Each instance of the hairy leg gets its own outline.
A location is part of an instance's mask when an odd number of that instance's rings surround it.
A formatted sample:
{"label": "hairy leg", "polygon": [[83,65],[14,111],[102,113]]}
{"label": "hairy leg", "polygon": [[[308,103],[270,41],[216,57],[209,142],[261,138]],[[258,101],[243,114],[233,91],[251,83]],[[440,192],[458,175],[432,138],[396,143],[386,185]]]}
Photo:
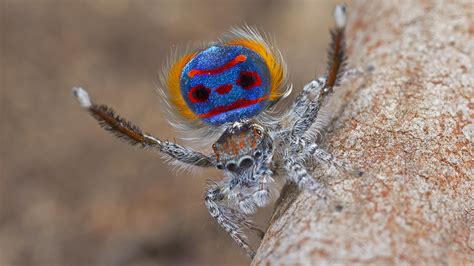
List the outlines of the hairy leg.
{"label": "hairy leg", "polygon": [[82,107],[88,110],[92,116],[96,119],[103,128],[112,133],[117,137],[126,141],[132,145],[141,145],[142,148],[147,149],[154,149],[159,151],[164,154],[181,162],[202,167],[208,167],[215,166],[215,160],[211,157],[171,142],[166,141],[162,141],[152,135],[142,132],[140,128],[122,118],[118,115],[109,107],[105,105],[98,105],[92,102],[87,92],[83,88],[79,88],[73,88],[73,92]]}
{"label": "hairy leg", "polygon": [[247,242],[247,238],[243,231],[246,228],[256,231],[259,236],[263,236],[263,232],[255,225],[246,218],[244,214],[232,208],[225,202],[227,195],[222,192],[223,188],[216,185],[207,190],[205,197],[205,204],[210,214],[217,222],[231,237],[239,246],[245,250],[250,258],[255,257],[255,252]]}
{"label": "hairy leg", "polygon": [[300,189],[313,191],[317,190],[322,189],[322,184],[313,178],[308,172],[304,165],[300,162],[294,159],[288,158],[285,162],[284,166],[288,174],[289,181],[296,183]]}
{"label": "hairy leg", "polygon": [[337,6],[335,10],[334,16],[336,23],[336,27],[331,32],[331,37],[332,41],[330,47],[328,55],[328,61],[327,72],[325,76],[306,85],[303,90],[297,98],[290,113],[291,118],[293,121],[291,135],[295,137],[300,137],[309,129],[316,119],[322,106],[324,105],[328,97],[332,92],[335,86],[339,85],[344,73],[346,57],[345,52],[345,42],[344,33],[346,22],[346,14],[344,6]]}
{"label": "hairy leg", "polygon": [[325,163],[325,164],[334,166],[337,168],[356,176],[362,176],[363,172],[354,168],[348,164],[339,160],[334,156],[330,153],[319,147],[317,144],[313,143],[305,147],[305,149],[302,156],[307,157],[312,156],[318,160],[319,161]]}

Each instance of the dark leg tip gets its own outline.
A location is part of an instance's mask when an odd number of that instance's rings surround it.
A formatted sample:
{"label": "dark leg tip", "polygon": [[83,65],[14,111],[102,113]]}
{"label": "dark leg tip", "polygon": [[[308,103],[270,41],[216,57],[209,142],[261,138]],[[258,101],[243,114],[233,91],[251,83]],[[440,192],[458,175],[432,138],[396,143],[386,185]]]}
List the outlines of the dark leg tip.
{"label": "dark leg tip", "polygon": [[253,250],[252,252],[251,252],[248,254],[251,260],[253,260],[256,254]]}
{"label": "dark leg tip", "polygon": [[266,233],[259,229],[256,229],[256,232],[259,238],[262,239],[264,238],[265,234]]}

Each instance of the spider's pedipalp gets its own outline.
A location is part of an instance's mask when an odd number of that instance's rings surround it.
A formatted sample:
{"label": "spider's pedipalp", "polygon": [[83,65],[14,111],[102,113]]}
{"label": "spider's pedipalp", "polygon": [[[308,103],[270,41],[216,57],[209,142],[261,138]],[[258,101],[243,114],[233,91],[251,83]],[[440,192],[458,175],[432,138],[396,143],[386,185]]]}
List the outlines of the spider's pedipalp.
{"label": "spider's pedipalp", "polygon": [[272,177],[274,173],[269,169],[263,168],[255,174],[255,180],[258,180],[258,183],[249,188],[245,189],[239,188],[242,189],[238,193],[237,204],[241,211],[247,214],[252,214],[256,212],[257,208],[261,207],[265,207],[273,198],[271,187],[274,181]]}

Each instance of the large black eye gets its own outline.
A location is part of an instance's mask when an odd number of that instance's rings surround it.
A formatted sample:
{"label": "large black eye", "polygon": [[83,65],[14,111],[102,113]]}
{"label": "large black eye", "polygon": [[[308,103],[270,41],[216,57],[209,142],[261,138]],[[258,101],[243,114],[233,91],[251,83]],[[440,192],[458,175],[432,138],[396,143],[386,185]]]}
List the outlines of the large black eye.
{"label": "large black eye", "polygon": [[191,88],[188,95],[191,102],[196,103],[202,103],[207,101],[209,97],[210,93],[210,89],[209,89],[202,85],[198,85],[196,86]]}
{"label": "large black eye", "polygon": [[242,158],[239,162],[239,167],[243,168],[247,168],[251,167],[254,163],[254,159],[250,157],[247,156],[247,157]]}
{"label": "large black eye", "polygon": [[237,169],[237,165],[235,163],[231,162],[226,164],[226,169],[232,172],[235,172]]}
{"label": "large black eye", "polygon": [[257,72],[253,72],[243,71],[245,72],[241,72],[239,77],[237,81],[236,81],[238,85],[242,87],[243,89],[247,90],[257,86],[261,85],[261,79],[258,73]]}

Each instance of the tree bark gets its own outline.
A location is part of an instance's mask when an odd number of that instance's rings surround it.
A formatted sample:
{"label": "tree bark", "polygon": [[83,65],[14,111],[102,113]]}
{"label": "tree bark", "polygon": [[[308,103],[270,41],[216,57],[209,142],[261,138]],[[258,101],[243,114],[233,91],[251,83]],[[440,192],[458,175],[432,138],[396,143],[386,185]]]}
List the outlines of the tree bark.
{"label": "tree bark", "polygon": [[346,91],[341,100],[348,103],[334,124],[334,131],[326,139],[327,149],[364,170],[366,174],[358,179],[339,172],[331,175],[315,172],[315,176],[328,187],[323,196],[307,192],[300,192],[292,185],[285,186],[277,205],[268,229],[252,265],[365,264],[418,264],[437,265],[441,264],[462,265],[474,265],[474,157],[474,124],[474,73],[473,69],[474,41],[474,6],[471,1],[420,0],[416,1],[356,1],[349,9],[349,24],[346,32],[350,64],[359,67],[374,66],[374,71],[340,88]]}

